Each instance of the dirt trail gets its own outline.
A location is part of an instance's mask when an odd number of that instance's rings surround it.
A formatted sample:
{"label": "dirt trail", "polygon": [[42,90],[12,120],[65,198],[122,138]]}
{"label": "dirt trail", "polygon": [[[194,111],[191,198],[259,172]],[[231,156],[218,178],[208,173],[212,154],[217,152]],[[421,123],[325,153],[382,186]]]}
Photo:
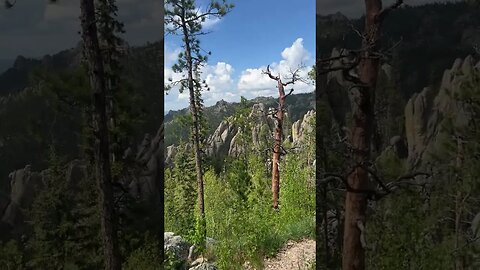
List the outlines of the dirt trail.
{"label": "dirt trail", "polygon": [[[264,269],[275,270],[307,270],[314,269],[313,264],[315,261],[315,241],[310,239],[305,239],[298,241],[288,241],[284,247],[277,254],[275,258],[269,258],[265,259],[264,264]],[[244,269],[253,270],[255,268],[248,266]]]}

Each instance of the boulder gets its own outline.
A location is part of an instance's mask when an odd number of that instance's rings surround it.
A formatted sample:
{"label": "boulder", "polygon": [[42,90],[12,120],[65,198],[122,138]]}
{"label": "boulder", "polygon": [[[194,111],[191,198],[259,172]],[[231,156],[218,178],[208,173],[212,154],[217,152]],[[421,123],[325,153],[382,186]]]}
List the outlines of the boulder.
{"label": "boulder", "polygon": [[188,260],[189,250],[190,246],[188,242],[184,240],[181,236],[177,235],[176,235],[172,232],[165,232],[164,235],[164,250],[166,254],[170,254],[174,258],[170,258],[182,264],[186,264]]}

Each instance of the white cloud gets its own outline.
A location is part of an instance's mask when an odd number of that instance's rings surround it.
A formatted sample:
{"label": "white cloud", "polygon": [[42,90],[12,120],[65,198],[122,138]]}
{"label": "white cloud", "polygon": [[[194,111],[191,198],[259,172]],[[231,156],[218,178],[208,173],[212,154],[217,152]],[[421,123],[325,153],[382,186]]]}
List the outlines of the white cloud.
{"label": "white cloud", "polygon": [[231,65],[224,62],[219,62],[214,66],[208,66],[201,71],[206,75],[205,80],[210,89],[210,92],[219,92],[232,89],[234,85],[232,77],[233,69]]}
{"label": "white cloud", "polygon": [[172,46],[166,43],[165,42],[164,49],[164,62],[166,67],[169,67],[173,65],[177,60],[179,53],[183,50],[179,47],[172,48]]}
{"label": "white cloud", "polygon": [[311,57],[310,53],[303,47],[303,39],[301,38],[297,38],[292,45],[292,46],[284,49],[281,54],[285,62],[285,65],[292,67],[290,68],[294,68],[309,60]]}
{"label": "white cloud", "polygon": [[267,69],[265,66],[258,68],[250,68],[243,71],[238,82],[237,88],[241,91],[253,91],[266,90],[275,87],[275,81],[271,80],[267,75],[263,74],[263,71]]}
{"label": "white cloud", "polygon": [[221,20],[220,18],[216,17],[208,16],[202,24],[202,28],[207,30],[211,28],[215,25],[219,23]]}
{"label": "white cloud", "polygon": [[[218,62],[214,65],[207,65],[202,68],[201,78],[206,82],[211,90],[202,92],[204,101],[206,106],[210,106],[222,99],[231,102],[240,100],[240,95],[250,99],[259,96],[278,96],[278,91],[276,87],[276,82],[262,72],[266,70],[266,66],[255,67],[246,69],[241,72],[238,79],[233,77],[234,68],[229,64],[225,62]],[[270,66],[270,70],[274,76],[279,74],[284,81],[288,81],[291,74],[291,70],[298,68],[301,64],[310,64],[314,62],[311,55],[303,46],[303,38],[298,38],[293,42],[291,46],[284,49],[280,54],[282,59],[277,62],[273,62]],[[166,98],[165,110],[178,109],[184,108],[188,106],[188,92],[178,93],[178,88],[174,88]],[[179,49],[175,49],[165,45],[165,60],[166,64],[165,73],[165,78],[172,78],[173,81],[181,79],[183,75],[172,72],[171,67],[178,54]],[[297,82],[294,86],[294,93],[302,93],[314,91],[314,85],[306,84],[302,82]],[[307,78],[308,71],[311,69],[311,64],[299,71],[300,78]],[[291,89],[291,85],[289,85],[286,90]]]}
{"label": "white cloud", "polygon": [[[243,71],[238,82],[237,88],[244,96],[277,96],[276,82],[268,77],[263,71],[266,71],[266,66],[261,66],[263,67],[247,69]],[[275,62],[270,65],[270,70],[273,76],[280,74],[283,81],[288,81],[292,71],[296,69],[300,66],[312,61],[311,55],[303,46],[303,38],[297,38],[290,47],[285,48],[280,55],[284,58],[277,63]],[[294,85],[295,93],[300,93],[309,92],[314,90],[314,86],[299,81]],[[311,66],[307,66],[299,71],[298,74],[301,78],[307,78]]]}

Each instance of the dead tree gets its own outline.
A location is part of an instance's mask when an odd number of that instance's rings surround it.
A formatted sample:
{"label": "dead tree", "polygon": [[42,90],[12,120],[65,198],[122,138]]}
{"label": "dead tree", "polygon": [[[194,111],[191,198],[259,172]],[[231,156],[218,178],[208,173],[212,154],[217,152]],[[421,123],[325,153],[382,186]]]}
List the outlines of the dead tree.
{"label": "dead tree", "polygon": [[101,52],[98,37],[95,6],[93,0],[83,0],[80,2],[81,12],[81,17],[82,38],[84,45],[84,52],[87,63],[93,99],[93,122],[95,142],[94,152],[95,170],[99,192],[99,202],[101,218],[101,232],[103,240],[104,257],[106,270],[116,270],[121,269],[120,252],[119,252],[117,232],[117,220],[114,210],[114,201],[111,170],[110,153],[110,148],[106,97],[107,93],[107,88],[105,76],[104,63]]}
{"label": "dead tree", "polygon": [[292,73],[292,77],[290,81],[283,83],[280,75],[276,76],[273,76],[268,65],[267,68],[263,73],[269,76],[271,79],[276,81],[279,94],[279,100],[277,109],[272,112],[272,115],[275,120],[274,137],[274,141],[272,163],[272,183],[273,205],[273,209],[278,209],[280,173],[279,172],[279,166],[280,158],[285,152],[282,146],[283,124],[285,108],[285,100],[288,96],[292,94],[293,90],[292,88],[289,93],[285,94],[284,86],[285,87],[290,84],[294,84],[296,80],[298,80],[298,69]]}
{"label": "dead tree", "polygon": [[[345,211],[342,270],[365,270],[365,248],[362,244],[362,232],[366,222],[367,197],[375,194],[369,193],[369,172],[366,165],[370,161],[371,143],[374,125],[374,99],[380,60],[385,56],[380,51],[380,36],[382,23],[389,12],[403,5],[403,0],[398,0],[391,6],[382,9],[382,0],[365,0],[366,13],[365,18],[365,28],[363,34],[358,33],[362,38],[362,46],[360,50],[343,52],[338,56],[328,59],[320,60],[317,64],[321,75],[332,71],[341,70],[345,78],[354,84],[350,89],[353,101],[352,108],[352,122],[349,141],[352,152],[351,159],[355,165],[346,178],[347,191],[345,203]],[[338,60],[343,61],[345,65],[331,66],[332,62]],[[358,70],[358,75],[352,74],[352,70]]]}

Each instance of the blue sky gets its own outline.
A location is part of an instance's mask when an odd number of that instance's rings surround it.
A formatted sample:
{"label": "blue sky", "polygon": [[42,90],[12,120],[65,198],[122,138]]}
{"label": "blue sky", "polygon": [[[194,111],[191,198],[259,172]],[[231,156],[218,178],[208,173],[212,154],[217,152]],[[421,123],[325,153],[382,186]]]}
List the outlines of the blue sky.
{"label": "blue sky", "polygon": [[[238,101],[242,95],[250,99],[256,96],[273,96],[277,94],[274,82],[260,71],[270,64],[274,73],[280,72],[282,76],[287,75],[289,68],[295,69],[301,63],[306,66],[303,75],[308,71],[314,62],[315,44],[315,0],[264,0],[260,1],[250,0],[230,0],[235,4],[235,8],[221,20],[210,19],[205,23],[204,28],[213,32],[201,38],[202,47],[213,54],[209,57],[208,66],[203,70],[203,75],[212,90],[204,93],[205,106],[213,105],[217,100]],[[172,74],[171,68],[180,49],[181,44],[179,38],[169,35],[165,35],[165,78],[176,78],[179,74]],[[172,89],[169,94],[165,96],[165,111],[187,107],[188,103],[187,93],[179,94],[177,89]],[[295,92],[309,92],[314,90],[314,85],[298,83],[295,87]],[[197,1],[202,6],[203,1]]]}

